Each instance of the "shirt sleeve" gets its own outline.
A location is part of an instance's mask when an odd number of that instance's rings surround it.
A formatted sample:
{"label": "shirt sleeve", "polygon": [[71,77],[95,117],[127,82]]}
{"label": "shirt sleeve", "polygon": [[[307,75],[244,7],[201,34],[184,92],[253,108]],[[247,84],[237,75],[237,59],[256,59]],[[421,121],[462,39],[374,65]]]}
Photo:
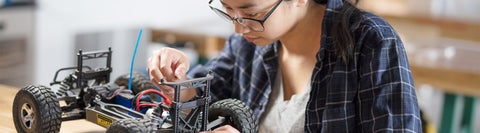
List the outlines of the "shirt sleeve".
{"label": "shirt sleeve", "polygon": [[365,38],[359,57],[359,84],[357,106],[357,117],[359,127],[362,132],[422,132],[419,110],[413,81],[406,53],[402,43],[400,39],[394,30],[388,26],[375,25],[365,35],[369,38]]}

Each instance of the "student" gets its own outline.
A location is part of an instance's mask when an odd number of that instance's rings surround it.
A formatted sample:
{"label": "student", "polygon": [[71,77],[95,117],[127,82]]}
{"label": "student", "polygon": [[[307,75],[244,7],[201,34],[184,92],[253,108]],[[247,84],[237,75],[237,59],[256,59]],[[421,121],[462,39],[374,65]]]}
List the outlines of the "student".
{"label": "student", "polygon": [[[179,81],[187,78],[186,71],[189,78],[203,76],[210,70],[214,72],[214,77],[211,86],[212,101],[228,98],[235,98],[241,100],[251,107],[259,123],[259,132],[323,132],[327,133],[338,132],[422,132],[419,110],[413,82],[406,53],[401,40],[394,29],[384,19],[355,7],[356,2],[351,2],[344,0],[210,0],[210,6],[214,12],[232,22],[236,33],[229,37],[221,54],[211,60],[203,66],[198,66],[189,71],[189,63],[185,55],[177,50],[169,48],[165,48],[158,51],[149,59],[148,71],[152,82],[157,83],[163,78],[169,81]],[[230,126],[224,126],[214,131],[239,132]],[[196,94],[206,93],[194,90],[181,95],[190,97]],[[173,96],[173,89],[159,86],[168,95]]]}

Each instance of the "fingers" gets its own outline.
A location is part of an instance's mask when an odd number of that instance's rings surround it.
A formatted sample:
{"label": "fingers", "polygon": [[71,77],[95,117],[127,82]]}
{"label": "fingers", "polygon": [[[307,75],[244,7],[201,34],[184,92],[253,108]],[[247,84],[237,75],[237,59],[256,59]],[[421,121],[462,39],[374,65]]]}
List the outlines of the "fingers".
{"label": "fingers", "polygon": [[147,71],[149,75],[152,82],[152,84],[153,82],[156,86],[160,80],[164,78],[162,73],[158,67],[156,66],[159,66],[160,61],[158,57],[161,55],[157,52],[155,52],[148,60]]}
{"label": "fingers", "polygon": [[190,65],[187,56],[180,51],[172,48],[163,48],[153,53],[154,54],[148,59],[147,70],[149,75],[152,83],[159,88],[168,96],[172,98],[174,94],[174,89],[170,87],[166,86],[162,86],[158,84],[163,78],[166,81],[173,82],[186,79],[186,73]]}
{"label": "fingers", "polygon": [[159,68],[162,73],[167,81],[177,81],[183,79],[184,79],[186,72],[190,66],[188,57],[185,54],[178,50],[171,48],[165,48],[161,50],[160,51],[160,57]]}
{"label": "fingers", "polygon": [[189,63],[183,63],[176,67],[175,72],[175,78],[179,80],[186,80],[186,71],[187,71],[189,67]]}
{"label": "fingers", "polygon": [[158,81],[157,83],[157,87],[159,87],[162,91],[169,99],[173,99],[175,90],[174,89],[174,88],[164,85],[158,85]]}
{"label": "fingers", "polygon": [[178,56],[177,54],[177,59],[174,66],[174,72],[176,79],[181,80],[185,80],[186,78],[186,73],[187,71],[190,67],[190,62],[185,54],[179,54]]}
{"label": "fingers", "polygon": [[231,133],[240,133],[238,130],[233,127],[229,125],[226,125],[222,126],[214,130],[215,131],[225,131]]}
{"label": "fingers", "polygon": [[238,130],[233,127],[229,125],[225,125],[223,126],[222,126],[213,130],[214,131],[206,131],[200,133],[240,133]]}
{"label": "fingers", "polygon": [[164,75],[160,69],[160,65],[161,59],[160,61],[161,54],[161,50],[154,52],[152,56],[148,59],[147,70],[148,73],[152,84],[161,89],[163,93],[170,97],[172,97],[174,92],[174,90],[164,86],[159,85],[159,83],[162,79],[166,79],[164,77]]}
{"label": "fingers", "polygon": [[159,57],[160,57],[160,59],[159,66],[158,66],[160,70],[164,76],[165,80],[168,81],[174,81],[176,80],[172,69],[172,64],[174,60],[172,58],[176,57],[171,55],[173,54],[169,51],[165,49],[162,49]]}

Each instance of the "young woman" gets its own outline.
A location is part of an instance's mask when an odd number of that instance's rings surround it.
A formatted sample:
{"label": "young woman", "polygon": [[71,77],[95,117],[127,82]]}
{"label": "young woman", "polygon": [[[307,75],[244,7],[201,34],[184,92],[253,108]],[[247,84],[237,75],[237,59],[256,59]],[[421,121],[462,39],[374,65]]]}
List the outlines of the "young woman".
{"label": "young woman", "polygon": [[[344,0],[210,0],[210,6],[214,12],[233,23],[236,34],[229,37],[220,55],[212,59],[205,66],[198,66],[189,71],[188,77],[204,76],[208,71],[213,71],[215,77],[211,85],[211,92],[191,91],[181,95],[188,97],[196,94],[211,93],[213,101],[228,98],[235,98],[244,102],[252,108],[254,114],[258,119],[260,132],[323,132],[327,133],[338,132],[421,132],[421,126],[419,110],[408,60],[401,40],[393,28],[381,18],[370,13],[360,10],[354,6],[356,2]],[[187,79],[186,73],[189,66],[188,60],[185,55],[177,50],[169,48],[165,48],[156,52],[149,60],[148,70],[152,82],[157,83],[163,78],[170,82]],[[230,126],[225,126],[214,130],[220,132],[239,132]],[[174,91],[170,88],[159,86],[167,94],[171,96]]]}

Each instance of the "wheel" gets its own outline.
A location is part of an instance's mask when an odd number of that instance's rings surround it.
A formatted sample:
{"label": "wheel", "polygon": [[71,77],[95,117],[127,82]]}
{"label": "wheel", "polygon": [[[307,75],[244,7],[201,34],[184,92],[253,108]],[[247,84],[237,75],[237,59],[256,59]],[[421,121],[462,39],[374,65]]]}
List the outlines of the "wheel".
{"label": "wheel", "polygon": [[61,111],[60,107],[59,102],[54,93],[49,88],[42,86],[32,86],[32,85],[21,89],[16,95],[14,99],[12,111],[13,115],[14,123],[17,132],[22,133],[36,133],[59,132],[61,125]]}
{"label": "wheel", "polygon": [[[135,72],[133,73],[132,74],[132,91],[134,95],[144,90],[148,89],[152,89],[153,87],[149,79],[144,75],[140,73]],[[115,84],[119,86],[123,86],[127,88],[128,88],[128,86],[130,74],[125,74],[120,76],[115,80]]]}
{"label": "wheel", "polygon": [[214,103],[209,107],[208,119],[209,121],[210,122],[216,119],[220,116],[226,118],[225,122],[220,125],[214,128],[225,125],[230,125],[238,130],[242,133],[254,133],[258,132],[258,128],[255,119],[251,110],[251,109],[242,102],[236,99],[225,99]]}
{"label": "wheel", "polygon": [[133,118],[135,119],[125,119],[119,120],[111,124],[109,128],[107,129],[106,133],[148,133],[152,132],[152,129],[151,125],[152,125],[149,119]]}

